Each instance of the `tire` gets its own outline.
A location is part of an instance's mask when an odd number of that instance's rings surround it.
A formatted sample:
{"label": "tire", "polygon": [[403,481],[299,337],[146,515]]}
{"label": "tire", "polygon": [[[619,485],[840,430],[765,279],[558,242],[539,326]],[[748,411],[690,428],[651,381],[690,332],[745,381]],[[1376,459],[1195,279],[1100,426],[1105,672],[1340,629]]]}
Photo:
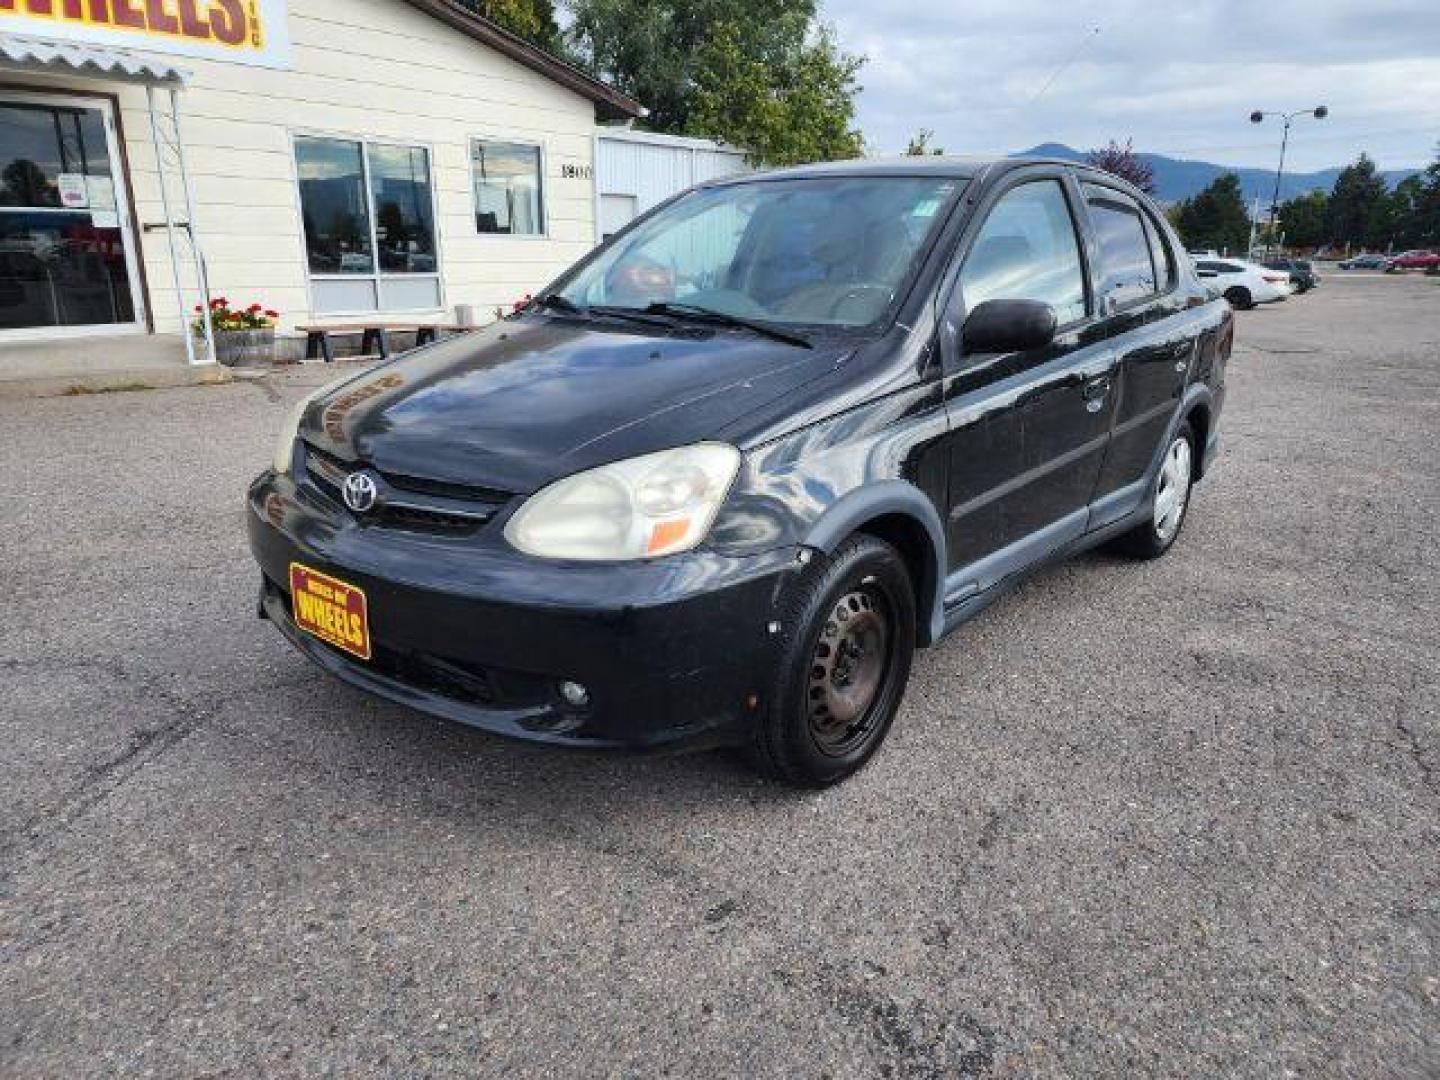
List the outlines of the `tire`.
{"label": "tire", "polygon": [[1251,293],[1243,287],[1236,286],[1229,289],[1223,294],[1225,299],[1237,310],[1248,310],[1254,307]]}
{"label": "tire", "polygon": [[813,561],[782,607],[778,644],[780,660],[767,705],[757,722],[750,757],[762,773],[797,787],[823,788],[854,774],[868,762],[886,737],[908,682],[916,637],[916,609],[912,581],[897,550],[878,538],[859,533],[843,543],[830,559]]}
{"label": "tire", "polygon": [[[1188,421],[1181,424],[1168,445],[1155,481],[1149,504],[1151,511],[1144,522],[1117,538],[1112,545],[1115,550],[1138,559],[1154,559],[1166,554],[1177,540],[1187,515],[1194,478],[1194,462],[1197,456],[1195,435]],[[1178,491],[1178,495],[1166,500],[1167,491]]]}

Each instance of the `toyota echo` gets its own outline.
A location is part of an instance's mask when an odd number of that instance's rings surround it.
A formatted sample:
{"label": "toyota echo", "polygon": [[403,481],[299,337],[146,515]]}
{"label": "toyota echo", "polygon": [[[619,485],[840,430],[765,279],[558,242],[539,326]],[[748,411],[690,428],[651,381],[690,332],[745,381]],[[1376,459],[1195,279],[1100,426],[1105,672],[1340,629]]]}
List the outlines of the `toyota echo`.
{"label": "toyota echo", "polygon": [[986,162],[929,159],[804,167],[699,186],[650,212],[578,263],[513,317],[355,373],[303,401],[280,437],[273,466],[249,488],[249,539],[261,569],[260,612],[315,664],[350,684],[435,715],[533,742],[592,748],[746,747],[761,769],[795,784],[828,785],[860,769],[884,739],[904,693],[914,649],[932,644],[1039,565],[1105,542],[1142,559],[1163,555],[1178,539],[1194,484],[1212,460],[1234,327],[1229,306],[1202,285],[1162,214],[1133,186],[1087,167],[1029,158]]}

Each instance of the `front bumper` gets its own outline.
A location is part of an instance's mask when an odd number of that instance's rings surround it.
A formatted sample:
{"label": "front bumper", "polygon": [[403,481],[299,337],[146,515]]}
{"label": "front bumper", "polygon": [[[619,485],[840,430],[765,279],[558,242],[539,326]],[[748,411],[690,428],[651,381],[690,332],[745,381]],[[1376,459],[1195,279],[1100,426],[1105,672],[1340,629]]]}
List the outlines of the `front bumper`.
{"label": "front bumper", "polygon": [[[260,610],[293,645],[324,670],[359,688],[439,717],[528,741],[588,748],[645,750],[722,745],[744,741],[774,679],[770,626],[784,587],[799,569],[792,550],[740,558],[697,552],[649,562],[604,565],[552,563],[519,555],[496,538],[498,526],[486,526],[483,536],[436,536],[363,525],[285,478],[267,472],[251,487],[247,519],[251,548],[261,570]],[[374,656],[359,660],[298,629],[292,617],[288,587],[290,563],[299,562],[365,590]],[[587,706],[578,709],[560,698],[561,680],[579,682],[590,692]]]}

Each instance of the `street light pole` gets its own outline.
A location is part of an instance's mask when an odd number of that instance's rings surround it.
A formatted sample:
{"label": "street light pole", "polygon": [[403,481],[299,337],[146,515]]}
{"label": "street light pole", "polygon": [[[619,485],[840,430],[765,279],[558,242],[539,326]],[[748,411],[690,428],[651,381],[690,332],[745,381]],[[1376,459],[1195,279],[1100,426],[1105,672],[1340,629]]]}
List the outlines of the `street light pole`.
{"label": "street light pole", "polygon": [[1274,244],[1276,233],[1276,221],[1278,213],[1278,203],[1290,128],[1294,119],[1307,115],[1312,116],[1316,119],[1325,119],[1328,115],[1328,106],[1321,105],[1312,109],[1305,109],[1287,113],[1256,110],[1250,114],[1251,123],[1260,123],[1267,117],[1280,117],[1283,122],[1282,141],[1271,204],[1269,225],[1270,243]]}

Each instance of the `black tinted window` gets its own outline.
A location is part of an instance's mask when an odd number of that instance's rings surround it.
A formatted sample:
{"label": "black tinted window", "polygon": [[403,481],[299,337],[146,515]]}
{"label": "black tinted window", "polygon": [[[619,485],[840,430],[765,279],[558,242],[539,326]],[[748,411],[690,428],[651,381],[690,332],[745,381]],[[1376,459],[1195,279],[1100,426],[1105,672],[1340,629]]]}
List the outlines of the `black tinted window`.
{"label": "black tinted window", "polygon": [[1167,290],[1174,284],[1176,277],[1175,260],[1159,224],[1147,214],[1145,221],[1146,233],[1150,244],[1153,264],[1155,268],[1158,285],[1161,291]]}
{"label": "black tinted window", "polygon": [[960,275],[960,284],[967,309],[991,299],[1019,299],[1043,301],[1052,307],[1061,326],[1084,318],[1086,311],[1083,271],[1074,225],[1063,190],[1056,180],[1043,180],[1020,185],[1000,198],[988,215],[970,249]]}
{"label": "black tinted window", "polygon": [[1138,211],[1107,201],[1090,203],[1091,215],[1100,245],[1102,277],[1101,298],[1107,309],[1113,309],[1153,294],[1157,291],[1157,283],[1148,240]]}

